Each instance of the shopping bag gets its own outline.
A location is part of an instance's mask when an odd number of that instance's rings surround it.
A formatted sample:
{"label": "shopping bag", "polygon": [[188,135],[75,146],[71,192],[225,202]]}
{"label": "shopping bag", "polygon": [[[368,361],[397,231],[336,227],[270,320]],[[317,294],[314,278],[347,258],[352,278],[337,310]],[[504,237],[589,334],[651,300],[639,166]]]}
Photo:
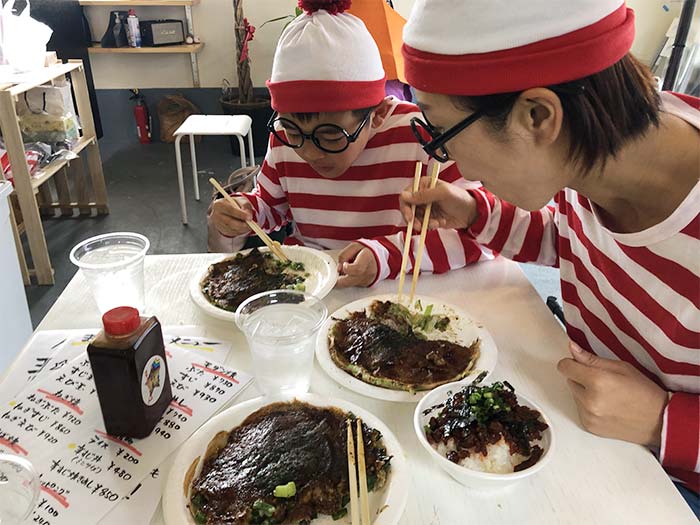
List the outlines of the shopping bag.
{"label": "shopping bag", "polygon": [[52,34],[50,27],[30,17],[30,1],[26,0],[26,8],[19,14],[13,13],[15,0],[9,0],[0,12],[0,65],[10,65],[14,72],[25,72],[43,68],[45,63],[46,46]]}

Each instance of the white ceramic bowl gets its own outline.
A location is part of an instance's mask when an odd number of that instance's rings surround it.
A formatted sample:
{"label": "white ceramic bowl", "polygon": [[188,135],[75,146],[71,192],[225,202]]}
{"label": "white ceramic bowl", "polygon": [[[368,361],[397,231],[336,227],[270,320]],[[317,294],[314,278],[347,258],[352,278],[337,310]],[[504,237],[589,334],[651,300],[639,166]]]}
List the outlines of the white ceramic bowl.
{"label": "white ceramic bowl", "polygon": [[[345,305],[331,314],[319,331],[316,343],[316,358],[322,369],[339,384],[359,394],[385,401],[416,403],[426,395],[428,391],[411,392],[386,388],[367,383],[338,367],[333,360],[330,353],[328,335],[336,320],[346,318],[353,312],[360,311],[370,306],[375,300],[386,301],[396,301],[396,294],[384,294],[364,298]],[[475,339],[480,339],[480,354],[471,373],[458,383],[468,384],[484,371],[490,376],[496,365],[498,351],[494,340],[488,331],[462,309],[438,299],[424,296],[416,296],[415,300],[420,300],[422,305],[433,305],[433,313],[447,315],[456,318],[452,325],[453,334],[444,336],[449,340],[469,346]]]}
{"label": "white ceramic bowl", "polygon": [[544,450],[543,455],[535,465],[522,471],[506,474],[500,474],[477,471],[454,463],[436,451],[427,440],[424,429],[433,414],[424,415],[424,411],[438,404],[442,403],[449,397],[449,393],[455,393],[465,386],[463,383],[450,383],[439,387],[433,390],[420,401],[414,413],[414,429],[420,443],[426,450],[436,464],[461,484],[470,488],[480,490],[490,490],[500,488],[533,475],[543,469],[553,454],[555,443],[552,424],[540,407],[516,391],[519,404],[538,410],[549,427],[542,434],[542,440],[538,443]]}
{"label": "white ceramic bowl", "polygon": [[[347,412],[351,412],[362,419],[364,423],[381,432],[388,455],[392,456],[391,467],[387,482],[381,490],[369,493],[369,502],[373,525],[397,525],[403,513],[407,500],[410,480],[404,452],[396,437],[380,419],[358,406],[340,399],[312,394],[260,397],[234,405],[215,416],[196,431],[180,448],[170,470],[163,492],[163,511],[166,525],[196,525],[187,506],[190,488],[184,486],[184,481],[191,466],[196,462],[194,477],[200,474],[203,464],[201,459],[214,436],[221,431],[228,432],[239,425],[253,412],[271,403],[296,399],[320,407],[336,407]],[[312,525],[351,525],[349,514],[334,522],[330,516],[322,515],[312,521]]]}
{"label": "white ceramic bowl", "polygon": [[[282,250],[289,259],[296,262],[302,262],[310,275],[305,282],[306,286],[305,293],[323,299],[334,287],[338,277],[337,264],[333,258],[326,252],[302,246],[282,246]],[[207,314],[218,319],[235,323],[235,312],[226,310],[213,305],[202,292],[201,282],[208,276],[210,265],[233,257],[239,253],[247,253],[251,250],[244,250],[235,254],[226,255],[209,264],[194,276],[190,283],[190,295],[194,303]],[[260,252],[264,253],[270,250],[266,247],[260,247]]]}

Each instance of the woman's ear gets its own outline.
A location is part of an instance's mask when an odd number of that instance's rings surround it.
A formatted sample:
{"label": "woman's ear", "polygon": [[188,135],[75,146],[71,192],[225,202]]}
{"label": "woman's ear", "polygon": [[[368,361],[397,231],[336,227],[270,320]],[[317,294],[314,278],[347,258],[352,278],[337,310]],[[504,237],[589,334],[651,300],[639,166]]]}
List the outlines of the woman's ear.
{"label": "woman's ear", "polygon": [[384,122],[391,107],[390,97],[386,97],[377,107],[374,111],[374,114],[371,121],[371,125],[373,128],[377,128],[381,126]]}
{"label": "woman's ear", "polygon": [[544,88],[532,88],[521,93],[513,108],[511,121],[514,131],[518,134],[531,137],[535,145],[546,146],[553,144],[559,137],[562,131],[563,111],[559,97],[551,90]]}

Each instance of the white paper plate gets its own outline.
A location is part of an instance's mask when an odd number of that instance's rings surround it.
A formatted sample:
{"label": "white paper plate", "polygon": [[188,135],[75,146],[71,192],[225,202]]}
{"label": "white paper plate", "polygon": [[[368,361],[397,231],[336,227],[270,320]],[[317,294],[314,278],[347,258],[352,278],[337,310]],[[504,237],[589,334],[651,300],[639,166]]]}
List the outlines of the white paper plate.
{"label": "white paper plate", "polygon": [[[361,311],[377,300],[384,301],[388,300],[396,301],[396,294],[384,294],[361,299],[348,304],[331,314],[319,331],[316,348],[316,357],[320,365],[327,374],[341,385],[359,394],[386,401],[415,403],[421,400],[429,391],[410,392],[390,389],[366,383],[338,367],[333,361],[329,351],[328,334],[336,319],[346,319],[351,312]],[[453,332],[445,338],[463,345],[469,345],[478,338],[481,340],[480,355],[475,364],[473,372],[458,382],[467,384],[474,380],[481,372],[486,371],[488,376],[493,372],[497,361],[497,348],[491,334],[463,310],[435,298],[416,296],[414,300],[420,300],[423,306],[433,305],[433,314],[443,314],[458,318],[450,323]]]}
{"label": "white paper plate", "polygon": [[[306,288],[305,292],[315,296],[320,299],[324,298],[334,287],[338,277],[337,264],[333,258],[325,252],[307,247],[297,246],[282,246],[282,250],[290,260],[303,263],[306,270],[310,275],[306,280]],[[209,264],[193,278],[190,284],[190,295],[195,304],[210,316],[235,323],[235,313],[218,307],[209,302],[201,289],[201,284],[209,272]],[[223,256],[212,264],[234,257],[236,254]],[[269,252],[269,248],[261,247],[260,252]],[[247,253],[251,250],[245,250],[237,253]]]}
{"label": "white paper plate", "polygon": [[[187,507],[188,494],[185,494],[184,482],[187,472],[195,460],[199,460],[195,472],[195,478],[201,472],[202,464],[201,457],[205,452],[208,445],[218,432],[231,430],[239,425],[253,412],[273,402],[296,399],[320,407],[333,407],[350,412],[361,418],[367,425],[378,430],[382,433],[388,455],[392,456],[390,473],[386,484],[381,490],[369,493],[370,514],[373,518],[372,525],[396,525],[404,511],[408,495],[409,481],[405,455],[398,441],[385,424],[374,415],[359,407],[344,400],[323,397],[313,394],[304,394],[295,396],[259,397],[233,406],[211,419],[197,431],[192,436],[179,450],[171,468],[163,493],[163,508],[165,523],[169,525],[196,525]],[[320,516],[312,521],[312,525],[350,525],[350,514],[334,522],[330,516]],[[383,510],[377,515],[379,508]]]}

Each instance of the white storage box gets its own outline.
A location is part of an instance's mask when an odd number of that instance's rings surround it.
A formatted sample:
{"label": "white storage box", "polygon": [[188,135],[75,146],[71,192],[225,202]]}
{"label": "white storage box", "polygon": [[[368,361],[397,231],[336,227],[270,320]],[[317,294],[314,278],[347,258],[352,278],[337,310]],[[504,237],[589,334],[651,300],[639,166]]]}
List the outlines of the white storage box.
{"label": "white storage box", "polygon": [[32,327],[17,256],[15,244],[10,221],[9,196],[12,191],[12,185],[8,182],[0,181],[0,320],[0,333],[4,344],[0,348],[0,376],[9,365],[19,352],[29,338],[32,332]]}

